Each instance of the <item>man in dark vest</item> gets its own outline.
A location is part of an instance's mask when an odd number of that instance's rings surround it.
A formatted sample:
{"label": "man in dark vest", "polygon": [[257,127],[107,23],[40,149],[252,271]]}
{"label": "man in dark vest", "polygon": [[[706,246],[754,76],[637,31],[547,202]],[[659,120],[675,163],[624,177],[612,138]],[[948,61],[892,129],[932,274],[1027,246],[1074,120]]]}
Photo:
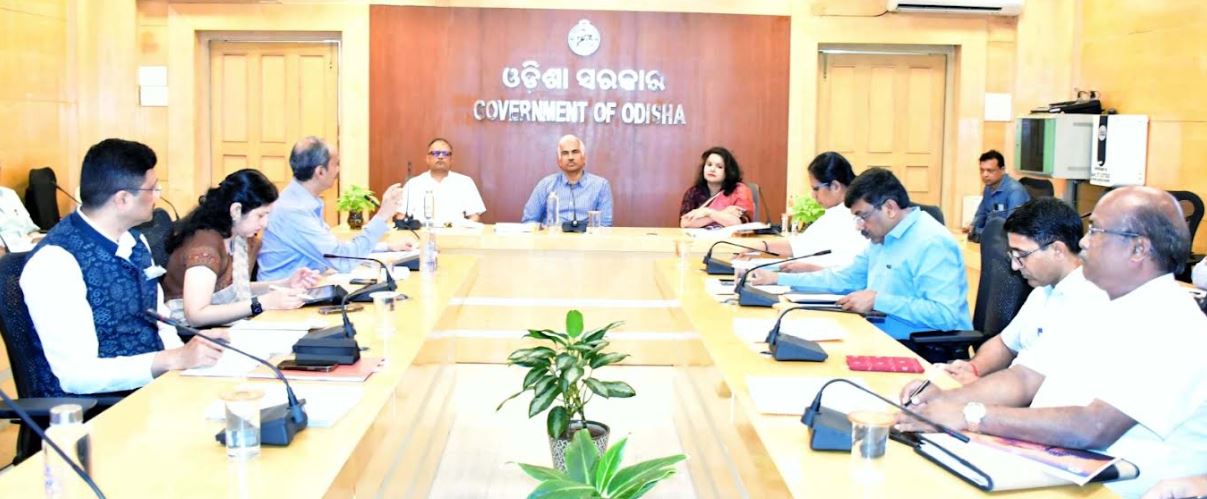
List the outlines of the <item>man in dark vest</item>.
{"label": "man in dark vest", "polygon": [[161,191],[154,167],[157,161],[154,151],[141,143],[109,138],[91,147],[84,157],[80,180],[81,209],[61,220],[33,250],[19,281],[48,364],[40,381],[43,387],[58,387],[65,394],[89,394],[125,391],[141,387],[165,372],[215,364],[222,350],[198,337],[183,345],[172,327],[153,324],[144,318],[143,310],[155,308],[168,315],[157,279],[164,270],[153,263],[147,241],[132,228],[151,219],[153,206]]}

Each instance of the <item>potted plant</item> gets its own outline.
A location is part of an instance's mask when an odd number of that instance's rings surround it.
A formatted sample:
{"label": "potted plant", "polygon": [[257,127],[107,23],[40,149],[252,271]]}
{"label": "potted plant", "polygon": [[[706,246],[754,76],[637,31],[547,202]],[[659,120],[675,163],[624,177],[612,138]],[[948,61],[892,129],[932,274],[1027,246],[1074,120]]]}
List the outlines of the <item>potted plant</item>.
{"label": "potted plant", "polygon": [[601,454],[592,442],[585,429],[576,432],[566,454],[570,465],[564,471],[528,464],[518,464],[530,476],[541,481],[537,488],[529,495],[529,499],[544,498],[561,498],[634,499],[643,496],[659,482],[676,474],[675,465],[686,458],[682,454],[649,460],[624,468],[620,468],[627,437]]}
{"label": "potted plant", "polygon": [[796,196],[790,210],[794,232],[802,231],[809,225],[822,216],[825,212],[825,208],[820,205],[817,201],[810,196]]}
{"label": "potted plant", "polygon": [[508,356],[508,364],[522,366],[528,368],[521,390],[500,403],[497,410],[510,400],[526,392],[532,392],[533,396],[528,412],[530,418],[548,410],[546,425],[554,465],[559,469],[565,469],[564,455],[572,434],[581,429],[588,429],[600,453],[607,447],[609,428],[601,423],[588,420],[584,411],[585,405],[596,396],[607,398],[629,398],[635,395],[634,389],[623,381],[601,381],[593,376],[598,368],[616,363],[628,357],[628,354],[603,352],[610,342],[604,340],[607,332],[622,323],[615,322],[589,332],[584,332],[583,317],[579,310],[570,310],[566,316],[566,332],[530,329],[525,336],[547,344],[534,347],[517,349]]}
{"label": "potted plant", "polygon": [[380,205],[380,201],[375,197],[373,192],[357,185],[352,185],[341,194],[337,201],[337,211],[348,213],[347,223],[351,229],[358,230],[362,228],[364,224],[364,212]]}

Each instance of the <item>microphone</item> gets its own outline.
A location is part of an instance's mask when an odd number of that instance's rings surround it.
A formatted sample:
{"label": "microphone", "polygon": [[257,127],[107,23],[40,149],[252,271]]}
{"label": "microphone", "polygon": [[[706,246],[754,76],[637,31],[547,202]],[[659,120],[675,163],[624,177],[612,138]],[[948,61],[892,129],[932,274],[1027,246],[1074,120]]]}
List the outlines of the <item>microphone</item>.
{"label": "microphone", "polygon": [[[398,287],[387,269],[385,282],[368,285],[344,295],[341,300],[340,305],[342,324],[309,332],[297,341],[292,348],[296,360],[299,364],[322,365],[338,364],[351,365],[360,360],[360,348],[355,338],[356,334],[355,328],[348,318],[347,303],[360,296],[365,296],[378,291],[393,291]],[[324,258],[340,258],[373,261],[385,268],[384,262],[370,258],[325,254]]]}
{"label": "microphone", "polygon": [[712,244],[704,257],[703,261],[706,266],[706,272],[711,275],[732,275],[734,270],[732,264],[726,261],[715,259],[711,256],[716,245],[724,244],[777,257],[783,256],[781,254],[738,244],[722,240]]}
{"label": "microphone", "polygon": [[48,182],[55,187],[55,188],[66,196],[78,205],[82,205],[82,203],[70,193],[62,188],[56,181]]}
{"label": "microphone", "polygon": [[571,194],[572,208],[572,221],[563,222],[561,227],[563,232],[578,233],[585,233],[587,228],[586,225],[577,220],[576,202],[576,198],[573,186],[580,185],[576,183],[569,185],[569,190]]}
{"label": "microphone", "polygon": [[786,315],[794,310],[811,309],[807,306],[796,306],[785,310],[780,314],[769,332],[765,341],[769,346],[773,359],[777,361],[800,361],[821,362],[826,360],[828,355],[818,343],[790,335],[780,335],[781,322]]}
{"label": "microphone", "polygon": [[739,305],[744,306],[750,306],[771,307],[774,303],[778,302],[778,296],[746,285],[748,276],[754,271],[763,268],[806,258],[830,254],[832,250],[827,249],[809,254],[768,263],[756,266],[748,270],[735,285],[735,292],[737,293]]}
{"label": "microphone", "polygon": [[31,416],[15,401],[8,396],[1,388],[0,391],[0,397],[8,407],[14,412],[27,428],[34,432],[39,439],[49,445],[72,469],[91,489],[98,499],[103,499],[106,497],[86,471],[83,469],[72,459],[51,439],[46,434],[33,420]]}
{"label": "microphone", "polygon": [[852,443],[852,433],[851,424],[846,414],[821,406],[822,395],[827,387],[836,382],[842,382],[871,395],[887,404],[900,410],[906,414],[934,427],[964,443],[970,441],[967,436],[946,426],[940,424],[878,394],[865,387],[842,378],[835,378],[822,385],[815,398],[802,416],[801,422],[810,428],[810,447],[815,450],[851,451]]}
{"label": "microphone", "polygon": [[[409,195],[410,189],[405,188],[406,183],[404,181],[404,199],[403,203],[404,209],[404,217],[400,219],[395,218],[394,223],[395,228],[399,230],[409,230],[413,231],[420,228],[422,225],[420,221],[414,218],[410,212],[409,199]],[[412,177],[412,163],[408,160],[406,170],[407,174],[406,179],[407,183]],[[411,270],[418,270],[416,268]]]}
{"label": "microphone", "polygon": [[[370,288],[374,288],[371,292],[385,290],[393,291],[397,289],[397,285],[387,265],[383,262],[374,258],[351,256],[328,254],[323,254],[323,257],[329,259],[347,259],[373,262],[380,266],[385,272],[385,282],[368,285],[355,292],[363,295],[364,290]],[[419,261],[416,259],[416,263]]]}
{"label": "microphone", "polygon": [[165,196],[160,196],[159,200],[164,202],[171,208],[173,215],[173,220],[179,220],[178,212],[174,204],[169,201]]}
{"label": "microphone", "polygon": [[[299,400],[283,373],[275,366],[265,360],[250,354],[225,342],[206,335],[196,329],[184,325],[178,321],[164,316],[153,310],[144,310],[144,315],[153,322],[158,321],[193,334],[224,349],[233,351],[267,366],[285,386],[288,404],[261,409],[261,444],[288,447],[296,434],[308,426],[308,417],[304,408],[305,400]],[[220,442],[225,443],[225,432],[219,432],[215,437]]]}

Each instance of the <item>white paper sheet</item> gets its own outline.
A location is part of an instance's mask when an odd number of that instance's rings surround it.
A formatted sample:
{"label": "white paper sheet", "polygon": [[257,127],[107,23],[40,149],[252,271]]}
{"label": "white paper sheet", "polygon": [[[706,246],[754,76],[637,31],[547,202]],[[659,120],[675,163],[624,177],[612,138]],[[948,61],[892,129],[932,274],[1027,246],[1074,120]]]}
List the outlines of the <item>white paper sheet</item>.
{"label": "white paper sheet", "polygon": [[[745,380],[756,408],[760,413],[780,415],[801,415],[812,402],[822,385],[834,378],[822,377],[796,377],[752,376],[748,375]],[[847,413],[858,410],[892,411],[893,408],[872,396],[846,384],[836,383],[826,389],[822,402],[824,407]],[[844,378],[862,386],[867,386],[860,378]]]}

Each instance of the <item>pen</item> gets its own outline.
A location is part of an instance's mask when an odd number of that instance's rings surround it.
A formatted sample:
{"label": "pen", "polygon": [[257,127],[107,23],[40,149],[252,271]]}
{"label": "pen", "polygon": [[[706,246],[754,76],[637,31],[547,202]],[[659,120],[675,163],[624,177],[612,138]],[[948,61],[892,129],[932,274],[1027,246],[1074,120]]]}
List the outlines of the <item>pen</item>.
{"label": "pen", "polygon": [[924,391],[932,382],[928,379],[917,388],[911,392],[908,398],[905,403],[905,405],[913,405],[915,397]]}

